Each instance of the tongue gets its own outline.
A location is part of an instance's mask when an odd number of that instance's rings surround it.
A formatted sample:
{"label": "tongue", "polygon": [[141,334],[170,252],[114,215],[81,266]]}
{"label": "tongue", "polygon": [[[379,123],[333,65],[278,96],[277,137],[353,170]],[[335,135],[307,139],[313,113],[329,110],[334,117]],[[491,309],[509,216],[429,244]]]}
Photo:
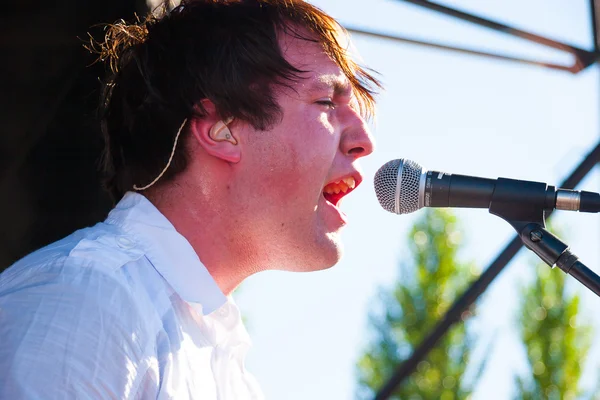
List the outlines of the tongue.
{"label": "tongue", "polygon": [[337,205],[339,201],[345,194],[346,193],[341,192],[337,194],[333,193],[331,194],[327,193],[323,193],[325,199],[334,205],[338,206]]}

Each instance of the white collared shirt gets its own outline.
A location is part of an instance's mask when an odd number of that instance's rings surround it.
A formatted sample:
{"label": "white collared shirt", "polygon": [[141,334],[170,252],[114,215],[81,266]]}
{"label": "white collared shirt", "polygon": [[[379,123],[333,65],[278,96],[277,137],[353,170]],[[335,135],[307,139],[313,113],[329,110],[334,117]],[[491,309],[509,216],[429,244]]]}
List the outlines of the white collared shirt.
{"label": "white collared shirt", "polygon": [[103,223],[76,232],[64,239],[39,250],[20,260],[0,275],[0,399],[217,399],[222,400],[263,399],[262,392],[252,376],[245,370],[244,361],[250,342],[236,305],[222,293],[188,242],[143,195],[128,192]]}

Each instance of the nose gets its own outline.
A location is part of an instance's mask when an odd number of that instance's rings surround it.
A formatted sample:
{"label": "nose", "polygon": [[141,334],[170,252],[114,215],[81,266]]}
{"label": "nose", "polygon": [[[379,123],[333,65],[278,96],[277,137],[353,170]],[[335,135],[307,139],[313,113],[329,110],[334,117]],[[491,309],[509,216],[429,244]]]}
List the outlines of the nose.
{"label": "nose", "polygon": [[352,115],[350,116],[348,124],[346,128],[343,132],[340,141],[340,148],[343,154],[357,158],[363,157],[371,154],[374,150],[374,140],[365,121],[359,113],[355,110],[351,110]]}

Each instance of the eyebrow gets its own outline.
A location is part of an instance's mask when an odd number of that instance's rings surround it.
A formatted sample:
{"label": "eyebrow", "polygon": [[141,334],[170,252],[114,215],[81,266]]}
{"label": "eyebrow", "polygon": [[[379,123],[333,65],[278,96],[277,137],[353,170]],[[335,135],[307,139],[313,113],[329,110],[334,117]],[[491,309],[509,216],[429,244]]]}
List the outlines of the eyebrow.
{"label": "eyebrow", "polygon": [[326,76],[322,77],[319,77],[313,80],[308,89],[308,93],[314,93],[320,91],[330,90],[333,89],[334,95],[339,96],[350,95],[352,92],[352,88],[349,81],[343,80],[337,77]]}

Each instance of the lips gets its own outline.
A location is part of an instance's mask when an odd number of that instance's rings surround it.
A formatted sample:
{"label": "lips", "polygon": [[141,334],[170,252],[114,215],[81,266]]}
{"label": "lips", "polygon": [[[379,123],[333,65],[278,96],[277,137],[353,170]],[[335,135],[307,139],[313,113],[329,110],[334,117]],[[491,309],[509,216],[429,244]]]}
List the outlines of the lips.
{"label": "lips", "polygon": [[323,190],[323,195],[327,201],[331,203],[335,206],[337,206],[340,200],[356,188],[360,183],[359,179],[358,183],[354,176],[347,176],[331,182],[326,185]]}

